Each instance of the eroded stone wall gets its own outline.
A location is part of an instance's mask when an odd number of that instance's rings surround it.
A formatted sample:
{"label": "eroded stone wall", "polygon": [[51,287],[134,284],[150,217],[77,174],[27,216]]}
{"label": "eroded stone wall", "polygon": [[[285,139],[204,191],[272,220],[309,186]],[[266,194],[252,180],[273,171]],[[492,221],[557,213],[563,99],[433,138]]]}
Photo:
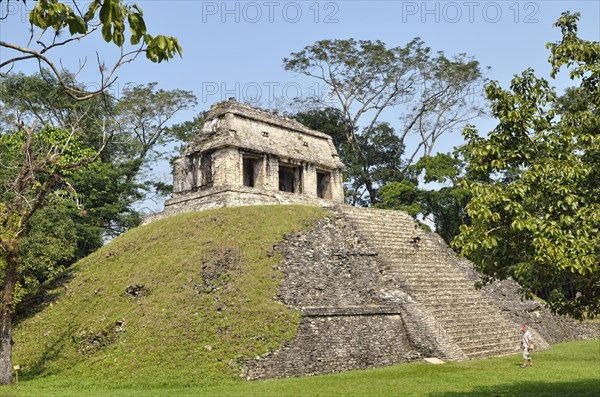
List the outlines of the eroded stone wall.
{"label": "eroded stone wall", "polygon": [[277,298],[287,305],[297,307],[310,306],[326,306],[337,307],[376,304],[376,291],[380,286],[378,266],[376,255],[359,237],[340,220],[333,218],[325,218],[309,233],[300,233],[288,236],[285,242],[277,245],[276,249],[282,253],[286,260],[278,268],[284,273],[284,280],[279,289]]}
{"label": "eroded stone wall", "polygon": [[313,230],[289,235],[283,243],[276,245],[275,249],[283,254],[285,259],[277,268],[285,275],[277,294],[278,299],[303,313],[296,336],[292,342],[281,350],[247,362],[243,376],[248,379],[258,379],[321,374],[395,364],[421,357],[421,352],[413,347],[412,341],[405,329],[405,318],[413,318],[395,301],[383,302],[378,294],[381,284],[377,256],[360,237],[339,218],[334,216],[321,220]]}
{"label": "eroded stone wall", "polygon": [[259,358],[248,363],[243,375],[247,379],[258,379],[313,375],[391,365],[412,359],[418,354],[413,351],[407,335],[404,330],[402,316],[397,313],[378,313],[374,314],[360,308],[353,311],[347,311],[342,314],[313,311],[304,315],[301,320],[296,337],[293,342],[282,350]]}

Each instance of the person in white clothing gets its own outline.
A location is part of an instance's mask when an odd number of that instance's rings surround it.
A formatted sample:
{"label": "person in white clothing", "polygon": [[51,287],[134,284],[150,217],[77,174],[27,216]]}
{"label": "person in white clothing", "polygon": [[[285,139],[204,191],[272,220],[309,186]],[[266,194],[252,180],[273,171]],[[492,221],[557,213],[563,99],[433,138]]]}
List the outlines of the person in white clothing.
{"label": "person in white clothing", "polygon": [[532,339],[532,335],[525,325],[520,327],[521,333],[522,331],[521,349],[523,353],[523,363],[520,368],[525,368],[528,363],[530,367],[533,367],[531,356],[531,352],[533,345]]}

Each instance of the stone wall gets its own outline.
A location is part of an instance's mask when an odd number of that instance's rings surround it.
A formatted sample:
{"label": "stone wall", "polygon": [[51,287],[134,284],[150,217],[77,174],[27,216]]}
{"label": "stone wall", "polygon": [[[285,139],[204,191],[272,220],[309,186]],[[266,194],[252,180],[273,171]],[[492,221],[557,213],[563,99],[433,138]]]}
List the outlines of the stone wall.
{"label": "stone wall", "polygon": [[230,185],[237,186],[243,186],[243,181],[241,165],[241,157],[238,149],[232,148],[225,148],[214,153],[212,157],[213,164],[212,166],[213,170],[214,186],[218,187]]}
{"label": "stone wall", "polygon": [[298,204],[304,204],[328,208],[334,205],[331,201],[305,195],[269,190],[258,188],[252,188],[241,186],[223,186],[221,187],[214,187],[200,191],[176,197],[169,200],[169,205],[165,207],[164,211],[146,216],[141,223],[146,224],[181,213],[192,211],[202,211],[207,209],[237,206],[259,205]]}
{"label": "stone wall", "polygon": [[441,346],[435,320],[419,309],[420,305],[401,292],[391,293],[384,292],[377,254],[369,246],[350,226],[335,215],[318,222],[313,230],[287,235],[284,241],[273,248],[282,253],[285,259],[277,268],[285,276],[278,290],[277,299],[303,313],[296,336],[293,341],[282,349],[247,362],[243,375],[247,379],[257,379],[322,374],[396,364],[431,355],[445,358],[451,356],[452,346]]}
{"label": "stone wall", "polygon": [[483,293],[491,300],[510,318],[516,323],[525,325],[532,328],[551,344],[582,339],[600,339],[600,323],[583,323],[566,316],[552,314],[541,302],[534,300],[522,300],[519,296],[519,286],[514,280],[505,280],[500,282],[496,282],[483,288]]}
{"label": "stone wall", "polygon": [[319,222],[316,228],[310,232],[294,234],[287,237],[285,242],[277,245],[276,249],[286,258],[279,268],[284,273],[284,281],[278,290],[278,299],[287,305],[295,307],[312,306],[328,306],[337,307],[376,304],[376,291],[380,286],[380,280],[376,253],[365,244],[355,233],[339,220],[332,218],[327,218]]}
{"label": "stone wall", "polygon": [[281,350],[249,362],[242,375],[247,379],[258,379],[313,375],[391,365],[416,358],[419,354],[413,350],[403,326],[402,316],[398,313],[380,313],[358,308],[354,310],[346,310],[338,313],[334,310],[320,309],[308,310],[303,314],[296,337],[292,343]]}

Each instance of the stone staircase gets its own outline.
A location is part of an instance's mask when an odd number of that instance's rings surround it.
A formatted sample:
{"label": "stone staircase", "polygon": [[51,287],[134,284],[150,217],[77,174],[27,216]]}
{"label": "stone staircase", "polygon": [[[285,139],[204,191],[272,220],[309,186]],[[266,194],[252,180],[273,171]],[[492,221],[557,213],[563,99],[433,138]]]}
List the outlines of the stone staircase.
{"label": "stone staircase", "polygon": [[[406,292],[428,312],[437,322],[438,337],[456,345],[463,353],[450,358],[458,359],[486,357],[513,354],[520,341],[520,335],[517,324],[512,323],[479,291],[473,287],[477,277],[469,263],[457,257],[438,235],[426,232],[419,228],[409,215],[399,211],[383,210],[342,206],[338,210],[341,214],[372,247],[379,254],[382,278],[387,288],[398,288]],[[538,345],[542,348],[549,345],[543,341],[539,340]]]}

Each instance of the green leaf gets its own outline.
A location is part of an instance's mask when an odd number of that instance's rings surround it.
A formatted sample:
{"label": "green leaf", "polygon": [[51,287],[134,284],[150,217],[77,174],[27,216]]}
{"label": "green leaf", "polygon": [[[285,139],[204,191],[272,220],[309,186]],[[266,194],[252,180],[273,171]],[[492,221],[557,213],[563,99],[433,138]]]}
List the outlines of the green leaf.
{"label": "green leaf", "polygon": [[101,22],[104,26],[112,24],[113,20],[113,1],[111,0],[104,0],[104,1],[100,10],[99,16]]}
{"label": "green leaf", "polygon": [[109,24],[105,24],[107,25],[103,25],[102,30],[102,34],[103,38],[106,42],[110,42],[112,39],[112,26]]}
{"label": "green leaf", "polygon": [[81,17],[74,15],[72,15],[67,21],[69,26],[69,30],[72,36],[73,35],[77,33],[82,34],[86,33],[87,29],[86,23],[84,21]]}

